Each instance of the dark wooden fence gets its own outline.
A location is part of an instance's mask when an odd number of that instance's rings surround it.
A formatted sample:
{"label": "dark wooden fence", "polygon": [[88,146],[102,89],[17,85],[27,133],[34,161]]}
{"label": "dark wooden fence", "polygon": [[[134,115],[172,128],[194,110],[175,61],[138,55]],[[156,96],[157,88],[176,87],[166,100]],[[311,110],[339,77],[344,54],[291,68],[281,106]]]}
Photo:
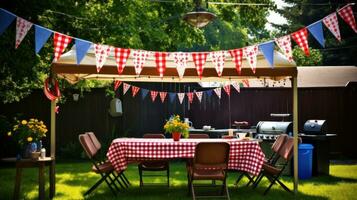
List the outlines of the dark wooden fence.
{"label": "dark wooden fence", "polygon": [[[108,113],[110,98],[106,97],[103,89],[92,89],[91,93],[86,93],[76,102],[69,98],[65,104],[61,104],[57,116],[56,138],[58,150],[71,143],[77,143],[79,134],[86,131],[94,131],[102,141],[109,142],[116,137],[139,137],[148,132],[163,132],[162,128],[165,121],[171,114],[179,114],[190,119],[197,128],[207,125],[217,128],[228,128],[231,122],[235,120],[246,120],[252,125],[256,125],[258,121],[269,120],[280,120],[270,117],[270,113],[292,113],[292,90],[288,88],[243,88],[239,94],[232,90],[230,100],[222,89],[222,97],[220,101],[214,93],[211,97],[204,96],[200,104],[195,96],[193,104],[189,105],[186,97],[182,105],[176,99],[172,104],[166,99],[165,103],[161,103],[158,96],[154,104],[148,95],[143,101],[140,93],[133,99],[130,91],[123,97],[121,90],[117,91],[123,103],[123,117],[111,117]],[[299,130],[301,130],[304,122],[309,119],[326,119],[328,124],[328,132],[337,133],[338,137],[332,141],[331,151],[340,153],[346,156],[356,158],[357,152],[355,145],[357,131],[355,127],[357,108],[356,104],[357,100],[356,83],[344,88],[309,88],[299,89]],[[44,96],[41,90],[33,92],[30,96],[18,103],[0,105],[0,114],[6,116],[11,119],[16,113],[21,113],[25,119],[33,117],[44,120],[49,127],[50,121],[50,103]],[[153,86],[141,83],[137,86],[153,89],[175,91],[188,91],[180,86],[164,85],[157,84]],[[2,133],[1,143],[6,143],[7,139]],[[49,137],[43,142],[48,146]],[[6,155],[3,151],[0,156]]]}

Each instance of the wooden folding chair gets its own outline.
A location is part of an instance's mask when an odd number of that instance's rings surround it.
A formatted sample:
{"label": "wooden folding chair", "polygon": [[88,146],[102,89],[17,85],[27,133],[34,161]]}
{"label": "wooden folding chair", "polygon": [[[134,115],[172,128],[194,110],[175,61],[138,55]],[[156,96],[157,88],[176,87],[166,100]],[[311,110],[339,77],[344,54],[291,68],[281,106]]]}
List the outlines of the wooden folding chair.
{"label": "wooden folding chair", "polygon": [[[228,189],[226,183],[227,172],[229,156],[229,151],[230,147],[228,143],[224,142],[202,142],[198,143],[195,149],[195,153],[192,165],[188,166],[189,182],[189,190],[191,191],[193,199],[204,197],[204,198],[211,197],[216,198],[221,197],[225,198],[230,199]],[[201,180],[222,181],[222,183],[220,191],[220,195],[211,196],[211,195],[198,196],[195,192],[195,188],[194,181],[203,181]],[[212,187],[212,185],[199,185],[201,186]]]}
{"label": "wooden folding chair", "polygon": [[209,135],[207,134],[189,134],[189,137],[187,138],[192,139],[208,139],[209,137]]}

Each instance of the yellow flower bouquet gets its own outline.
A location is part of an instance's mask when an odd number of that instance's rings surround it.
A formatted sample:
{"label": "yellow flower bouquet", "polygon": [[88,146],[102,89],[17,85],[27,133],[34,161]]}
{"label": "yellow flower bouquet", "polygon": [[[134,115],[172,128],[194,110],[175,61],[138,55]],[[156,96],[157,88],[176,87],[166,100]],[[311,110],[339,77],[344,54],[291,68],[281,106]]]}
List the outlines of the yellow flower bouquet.
{"label": "yellow flower bouquet", "polygon": [[181,120],[179,115],[174,115],[172,116],[171,116],[169,120],[168,120],[164,126],[165,132],[173,134],[174,133],[181,133],[182,136],[186,138],[189,136],[189,125]]}
{"label": "yellow flower bouquet", "polygon": [[33,119],[33,118],[29,120],[17,120],[12,130],[7,133],[8,136],[13,138],[16,141],[20,147],[23,147],[30,143],[39,141],[42,137],[46,137],[47,129],[47,128],[43,121],[39,121],[38,119]]}

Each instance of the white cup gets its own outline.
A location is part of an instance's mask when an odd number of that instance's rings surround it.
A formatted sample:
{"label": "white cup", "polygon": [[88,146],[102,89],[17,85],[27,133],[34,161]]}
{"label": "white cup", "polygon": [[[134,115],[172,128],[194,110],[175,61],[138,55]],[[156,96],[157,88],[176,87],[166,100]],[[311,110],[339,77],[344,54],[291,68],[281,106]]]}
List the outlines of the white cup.
{"label": "white cup", "polygon": [[239,139],[241,139],[245,138],[246,134],[247,133],[238,133]]}

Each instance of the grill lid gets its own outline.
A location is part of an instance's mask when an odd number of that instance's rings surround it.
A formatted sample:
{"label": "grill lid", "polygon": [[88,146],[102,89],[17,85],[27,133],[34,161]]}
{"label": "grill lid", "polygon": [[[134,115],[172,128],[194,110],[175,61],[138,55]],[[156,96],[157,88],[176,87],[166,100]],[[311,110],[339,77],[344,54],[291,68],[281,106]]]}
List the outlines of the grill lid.
{"label": "grill lid", "polygon": [[304,125],[304,126],[303,132],[306,134],[324,134],[326,133],[327,125],[326,120],[307,120]]}
{"label": "grill lid", "polygon": [[280,134],[284,134],[282,133],[288,134],[292,132],[292,128],[293,126],[292,122],[285,122],[267,121],[260,121],[257,125],[257,134],[275,134],[273,135]]}

